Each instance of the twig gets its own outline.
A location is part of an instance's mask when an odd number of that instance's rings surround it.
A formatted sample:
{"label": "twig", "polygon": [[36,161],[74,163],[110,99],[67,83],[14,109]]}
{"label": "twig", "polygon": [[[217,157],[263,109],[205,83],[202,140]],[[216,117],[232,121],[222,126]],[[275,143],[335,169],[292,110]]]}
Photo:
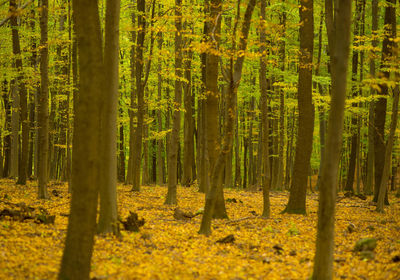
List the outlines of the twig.
{"label": "twig", "polygon": [[[13,13],[12,13],[9,15],[4,19],[0,22],[0,27],[1,27],[9,20],[13,17]],[[22,10],[26,8],[26,7],[34,1],[31,0],[27,2],[19,8],[18,9]]]}

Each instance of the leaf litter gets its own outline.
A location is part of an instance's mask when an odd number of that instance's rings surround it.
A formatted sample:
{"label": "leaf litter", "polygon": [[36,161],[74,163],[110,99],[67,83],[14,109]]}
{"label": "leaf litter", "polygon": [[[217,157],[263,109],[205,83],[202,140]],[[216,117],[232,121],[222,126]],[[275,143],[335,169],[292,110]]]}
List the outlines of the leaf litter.
{"label": "leaf litter", "polygon": [[[307,195],[307,215],[280,214],[288,200],[288,192],[271,192],[271,219],[262,219],[262,193],[225,189],[225,199],[241,203],[226,203],[229,220],[213,220],[213,233],[209,238],[198,234],[204,203],[204,194],[198,193],[195,186],[188,188],[178,187],[178,207],[163,205],[167,189],[159,186],[144,186],[140,193],[129,192],[130,186],[118,185],[118,207],[121,220],[126,220],[134,212],[145,221],[138,232],[125,231],[121,225],[121,238],[110,235],[97,236],[92,261],[91,279],[281,279],[305,279],[311,275],[315,248],[318,196],[314,193]],[[55,223],[41,223],[34,219],[16,219],[4,216],[0,220],[0,279],[56,279],[61,259],[68,219],[70,196],[67,192],[67,184],[50,184],[51,200],[36,200],[37,189],[34,182],[29,182],[27,186],[19,186],[12,180],[0,180],[0,211],[15,205],[23,206],[27,209],[35,209],[30,212],[33,218],[37,209],[49,216],[55,216]],[[354,196],[350,197],[339,196],[337,204],[334,267],[335,279],[375,279],[400,280],[400,198],[390,197],[391,205],[386,208],[385,214],[378,214],[370,202]],[[376,244],[373,251],[353,250],[358,241],[366,238],[376,239]]]}

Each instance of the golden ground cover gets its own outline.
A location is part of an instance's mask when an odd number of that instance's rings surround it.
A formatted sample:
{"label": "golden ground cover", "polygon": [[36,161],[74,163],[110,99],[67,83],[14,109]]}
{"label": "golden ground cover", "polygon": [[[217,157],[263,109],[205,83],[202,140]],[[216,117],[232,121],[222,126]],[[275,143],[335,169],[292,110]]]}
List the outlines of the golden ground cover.
{"label": "golden ground cover", "polygon": [[[308,216],[281,214],[289,195],[285,192],[272,192],[271,197],[271,219],[263,219],[259,217],[262,210],[262,192],[250,192],[233,190],[225,190],[225,198],[230,200],[226,203],[230,220],[214,220],[212,236],[208,237],[197,234],[200,224],[201,214],[188,221],[175,220],[173,216],[175,207],[163,205],[166,187],[143,187],[141,193],[131,193],[130,186],[118,185],[120,215],[124,220],[132,210],[147,221],[139,233],[122,231],[122,240],[109,236],[97,236],[92,263],[92,279],[289,279],[305,279],[311,275],[315,245],[317,201],[317,194],[310,194],[307,198]],[[36,187],[31,183],[26,186],[17,186],[12,180],[0,180],[0,211],[12,203],[22,203],[35,208],[44,207],[51,215],[56,215],[55,224],[48,225],[35,223],[33,220],[17,221],[6,218],[0,219],[0,279],[55,279],[59,267],[66,230],[70,196],[67,192],[67,185],[53,184],[49,187],[51,201],[40,201],[36,199]],[[337,207],[336,226],[335,269],[336,279],[375,279],[396,280],[400,279],[400,262],[394,262],[393,258],[400,255],[400,198],[391,197],[391,204],[386,210],[385,214],[374,213],[375,207],[357,197],[345,198],[339,196]],[[178,187],[179,207],[185,211],[195,212],[202,208],[204,203],[204,195],[198,193],[194,187],[188,188]],[[374,237],[378,239],[374,260],[360,259],[359,253],[353,252],[354,244],[362,237]],[[215,242],[232,233],[235,238],[234,243],[222,244]],[[348,230],[350,222],[356,227],[354,233]]]}

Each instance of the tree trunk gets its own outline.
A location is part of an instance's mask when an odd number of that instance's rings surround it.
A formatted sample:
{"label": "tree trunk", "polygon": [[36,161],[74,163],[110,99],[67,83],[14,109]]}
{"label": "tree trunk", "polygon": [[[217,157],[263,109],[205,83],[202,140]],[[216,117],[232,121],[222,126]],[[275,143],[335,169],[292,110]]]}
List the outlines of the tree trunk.
{"label": "tree trunk", "polygon": [[48,162],[49,136],[49,123],[48,100],[49,89],[48,88],[49,81],[48,76],[48,65],[49,61],[48,54],[48,0],[42,0],[41,15],[40,19],[41,37],[40,45],[41,45],[40,51],[41,63],[40,61],[41,82],[40,93],[38,105],[38,162],[38,198],[43,199],[48,199],[49,197],[47,192],[48,174]]}
{"label": "tree trunk", "polygon": [[104,77],[107,77],[107,82],[104,83],[104,88],[101,92],[102,105],[100,118],[101,124],[101,134],[100,139],[101,155],[100,170],[101,178],[99,186],[100,202],[100,212],[98,224],[98,233],[111,233],[118,234],[117,187],[117,125],[119,77],[119,28],[120,6],[120,0],[107,0],[106,5],[105,30],[104,65]]}
{"label": "tree trunk", "polygon": [[[129,113],[129,154],[127,175],[126,182],[128,184],[133,184],[133,163],[135,155],[135,133],[134,120],[136,115],[134,111],[136,107],[135,92],[135,79],[136,75],[135,70],[136,49],[134,44],[136,41],[136,31],[131,31],[131,39],[132,45],[130,51],[130,69],[131,89],[131,93]],[[136,17],[133,11],[134,9],[132,8],[131,18],[132,26],[135,27],[135,19]]]}
{"label": "tree trunk", "polygon": [[[350,129],[351,137],[351,146],[349,163],[345,188],[345,191],[352,192],[353,194],[354,190],[353,186],[354,184],[354,178],[356,167],[357,157],[359,146],[360,137],[357,129],[359,121],[357,116],[354,112],[351,121]],[[354,28],[353,35],[354,33],[353,43],[352,66],[352,97],[355,98],[358,96],[359,90],[356,84],[358,79],[357,79],[359,59],[359,52],[356,48],[359,46],[358,39],[359,34],[360,24],[362,13],[362,1],[356,0],[356,12],[354,20]],[[357,103],[353,102],[352,107],[356,108],[358,107]]]}
{"label": "tree trunk", "polygon": [[[164,183],[164,171],[163,164],[164,160],[163,156],[164,148],[164,140],[160,137],[157,141],[157,179],[156,183],[160,186]],[[158,92],[157,98],[159,105],[157,106],[161,106],[162,96],[162,86],[163,82],[161,74],[161,65],[162,61],[160,56],[158,60],[158,67],[157,65],[158,72],[157,77],[158,81],[157,88],[157,94]],[[156,113],[157,115],[158,132],[161,133],[163,130],[162,120],[161,109],[158,109]],[[157,33],[158,41],[158,47],[160,54],[162,49],[163,43],[163,36],[162,32]],[[161,13],[161,5],[159,5],[159,16]]]}
{"label": "tree trunk", "polygon": [[265,25],[266,21],[266,0],[261,0],[261,5],[260,14],[261,18],[260,39],[260,54],[261,52],[260,65],[259,77],[260,89],[261,116],[262,130],[262,141],[261,139],[262,147],[262,175],[263,203],[263,208],[262,217],[269,218],[270,216],[270,200],[269,195],[270,185],[269,154],[269,139],[268,108],[268,104],[267,100],[269,87],[266,75],[266,64],[265,59],[267,54],[266,43]]}
{"label": "tree trunk", "polygon": [[72,168],[72,194],[68,228],[64,251],[58,279],[89,279],[90,265],[94,242],[94,235],[96,231],[96,221],[98,194],[98,187],[101,181],[100,166],[101,157],[100,134],[101,129],[99,120],[102,91],[104,90],[102,40],[97,2],[81,0],[82,1],[73,1],[73,9],[75,13],[76,29],[79,48],[80,91],[75,110]]}
{"label": "tree trunk", "polygon": [[165,202],[168,205],[172,205],[177,204],[177,179],[178,157],[178,153],[180,137],[179,136],[181,119],[180,110],[182,99],[182,87],[179,78],[182,77],[182,36],[181,32],[182,28],[182,0],[175,0],[175,29],[176,27],[175,37],[175,92],[173,114],[173,120],[172,131],[170,137],[170,144],[168,156],[168,190]]}
{"label": "tree trunk", "polygon": [[184,136],[183,169],[183,174],[182,185],[188,187],[192,184],[193,180],[192,168],[194,159],[194,124],[193,119],[192,96],[192,89],[191,78],[192,80],[191,71],[191,64],[193,53],[192,51],[188,51],[186,56],[185,69],[185,74],[184,72],[186,83],[182,86],[184,86],[184,109],[185,107],[184,116]]}
{"label": "tree trunk", "polygon": [[9,176],[12,178],[17,178],[18,174],[18,170],[19,154],[18,150],[19,144],[19,136],[18,138],[20,122],[19,107],[19,101],[20,99],[18,93],[18,87],[17,82],[14,78],[10,83],[11,97],[12,101],[11,122],[11,133],[10,162],[10,169]]}
{"label": "tree trunk", "polygon": [[18,22],[17,5],[15,0],[10,0],[10,12],[12,16],[10,20],[12,31],[12,39],[13,53],[16,58],[15,61],[15,66],[18,73],[17,80],[19,96],[19,106],[20,122],[22,127],[20,156],[18,156],[18,152],[16,151],[15,158],[19,157],[17,169],[13,171],[18,174],[18,179],[17,184],[26,185],[27,167],[28,163],[29,141],[29,123],[28,116],[27,95],[27,91],[23,75],[23,68],[21,54],[20,41],[18,29]]}
{"label": "tree trunk", "polygon": [[[374,185],[374,176],[375,172],[374,167],[375,150],[374,145],[374,137],[375,133],[374,122],[374,115],[375,109],[374,107],[375,101],[371,100],[369,108],[368,129],[368,144],[367,167],[367,178],[365,187],[364,192],[366,195],[370,195],[373,193]],[[378,0],[372,0],[372,35],[373,33],[372,47],[375,48],[378,46],[378,41],[376,38],[376,33],[378,29]],[[373,50],[370,55],[371,59],[370,60],[369,69],[370,67],[369,73],[371,78],[375,78],[375,72],[376,67],[375,63],[376,55]],[[371,97],[375,94],[375,90],[371,87],[370,92]]]}
{"label": "tree trunk", "polygon": [[302,24],[300,28],[300,47],[299,70],[298,93],[298,104],[299,116],[298,133],[294,166],[293,176],[288,203],[284,212],[294,214],[306,214],[306,201],[307,179],[309,172],[310,160],[312,149],[314,122],[314,113],[312,101],[312,74],[313,52],[313,1],[301,1],[300,14],[300,21]]}
{"label": "tree trunk", "polygon": [[[393,144],[395,139],[395,133],[397,125],[398,114],[399,94],[399,85],[397,84],[393,90],[393,101],[392,112],[389,136],[385,147],[384,164],[382,172],[382,176],[378,191],[377,205],[376,212],[384,212],[384,203],[388,203],[388,182],[389,178]],[[395,81],[400,81],[400,75],[398,72],[398,56],[397,43],[394,41],[397,35],[396,24],[396,0],[387,0],[388,4],[385,9],[385,30],[387,30],[384,41],[388,39],[388,51],[384,61],[385,65],[384,67],[388,68],[392,65],[395,65],[397,71],[395,71]]]}
{"label": "tree trunk", "polygon": [[326,23],[331,61],[332,96],[328,124],[324,165],[323,164],[322,171],[319,199],[318,222],[317,231],[316,250],[314,260],[314,269],[312,277],[313,280],[329,280],[333,278],[334,227],[337,180],[338,170],[342,140],[345,98],[346,98],[348,62],[350,42],[351,14],[351,1],[345,0],[340,0],[335,2],[339,6],[334,6],[337,13],[334,19],[333,10],[333,0],[325,0],[326,18]]}
{"label": "tree trunk", "polygon": [[[387,104],[388,86],[386,82],[379,85],[380,89],[380,95],[385,97],[379,98],[374,105],[375,112],[374,113],[374,121],[375,133],[374,137],[375,167],[375,176],[374,197],[373,201],[377,202],[382,179],[383,177],[383,170],[385,163],[385,130],[386,110]],[[387,69],[388,67],[387,63],[392,54],[391,49],[393,42],[391,37],[392,27],[391,28],[392,22],[396,22],[396,17],[392,10],[395,6],[396,0],[386,0],[386,4],[384,20],[384,29],[385,31],[382,45],[381,70],[380,78],[387,80],[389,79],[390,73]],[[387,192],[386,191],[385,203],[388,204]]]}
{"label": "tree trunk", "polygon": [[138,26],[136,52],[136,67],[135,71],[136,77],[137,110],[137,126],[136,126],[133,149],[132,176],[132,184],[133,182],[132,191],[140,191],[140,182],[142,149],[143,133],[144,111],[144,83],[142,82],[143,64],[143,54],[145,38],[146,27],[145,6],[145,0],[137,0],[138,20]]}
{"label": "tree trunk", "polygon": [[[237,91],[239,86],[242,73],[242,69],[244,60],[244,56],[239,56],[235,62],[233,58],[231,58],[231,65],[233,65],[231,73],[229,73],[229,78],[227,102],[227,107],[229,111],[228,118],[225,123],[225,133],[222,142],[222,149],[220,150],[212,173],[210,190],[207,192],[203,216],[199,233],[207,236],[211,234],[211,223],[217,203],[218,193],[223,192],[222,187],[222,183],[224,167],[226,160],[226,156],[232,147],[234,128],[234,122],[236,111],[235,103]],[[247,40],[249,32],[252,14],[257,0],[249,0],[244,17],[238,49],[239,52],[244,52],[247,47]]]}

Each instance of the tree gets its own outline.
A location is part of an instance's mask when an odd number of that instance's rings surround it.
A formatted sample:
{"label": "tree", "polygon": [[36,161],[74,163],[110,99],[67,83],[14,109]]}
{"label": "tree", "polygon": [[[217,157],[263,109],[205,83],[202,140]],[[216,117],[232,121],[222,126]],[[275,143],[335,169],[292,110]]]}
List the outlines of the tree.
{"label": "tree", "polygon": [[102,155],[100,171],[102,176],[99,187],[100,193],[100,212],[98,230],[101,233],[113,232],[114,234],[118,234],[117,189],[117,128],[119,75],[119,28],[120,0],[108,0],[106,8],[105,31],[104,64],[104,74],[107,79],[104,90],[102,92],[103,105],[101,109],[101,147]]}
{"label": "tree", "polygon": [[294,165],[293,176],[290,192],[289,200],[284,212],[295,214],[306,214],[306,193],[312,147],[314,123],[314,108],[312,102],[312,74],[314,26],[313,19],[313,0],[305,0],[300,2],[300,49],[299,65],[298,88],[298,105],[299,117],[298,132]]}
{"label": "tree", "polygon": [[132,191],[140,191],[140,172],[142,149],[143,122],[144,116],[144,88],[145,86],[142,80],[143,68],[144,63],[143,60],[144,44],[146,31],[145,0],[140,0],[137,2],[138,18],[138,26],[136,51],[135,68],[136,79],[137,111],[136,118],[137,116],[137,126],[136,126],[134,139],[132,152],[133,156],[132,161]]}
{"label": "tree", "polygon": [[177,204],[176,192],[177,190],[177,179],[178,157],[179,142],[180,138],[179,136],[181,120],[180,108],[182,100],[182,87],[180,79],[182,76],[182,32],[181,34],[182,26],[182,0],[175,0],[175,29],[176,27],[175,38],[175,92],[173,110],[173,120],[172,129],[170,137],[170,144],[168,156],[168,190],[165,202],[165,204],[170,205]]}
{"label": "tree", "polygon": [[[385,146],[384,165],[382,171],[382,176],[378,191],[377,205],[376,212],[383,212],[385,199],[387,200],[387,196],[388,182],[390,170],[390,166],[392,155],[392,150],[394,142],[398,116],[399,90],[399,86],[397,83],[393,91],[393,101],[391,121],[389,135]],[[385,35],[385,40],[387,44],[387,57],[385,57],[385,67],[390,68],[392,67],[396,69],[395,74],[395,80],[400,81],[400,75],[398,72],[397,60],[398,56],[397,44],[395,40],[397,34],[396,25],[396,0],[390,0],[385,10],[385,23],[388,23],[387,27],[388,34]]]}
{"label": "tree", "polygon": [[65,244],[60,271],[58,277],[60,279],[89,279],[91,257],[93,252],[94,238],[96,230],[96,222],[98,195],[98,188],[101,179],[100,168],[101,155],[100,136],[100,124],[99,120],[101,105],[101,94],[104,89],[102,38],[97,2],[86,0],[75,0],[72,5],[75,14],[76,30],[79,52],[79,68],[80,78],[79,97],[76,103],[74,126],[72,169],[72,176],[71,180],[72,188],[71,207]]}
{"label": "tree", "polygon": [[[241,79],[244,56],[239,56],[235,62],[233,57],[231,57],[231,65],[232,65],[230,73],[226,73],[227,77],[225,77],[229,80],[228,87],[227,98],[228,118],[225,123],[225,127],[224,129],[225,133],[222,142],[222,147],[219,152],[212,173],[210,189],[207,193],[206,196],[205,206],[200,228],[199,233],[207,236],[211,234],[211,222],[216,204],[218,193],[222,191],[223,176],[224,166],[226,162],[226,156],[232,147],[234,128],[234,122],[236,114],[236,108],[235,103],[237,91]],[[250,28],[251,18],[257,0],[249,0],[244,16],[238,47],[238,52],[244,52],[247,47],[247,40]]]}
{"label": "tree", "polygon": [[[368,195],[372,194],[373,187],[374,183],[374,159],[375,155],[374,150],[374,137],[375,133],[374,120],[374,114],[375,110],[374,107],[375,101],[372,100],[369,105],[368,134],[368,144],[367,167],[367,178],[364,190],[364,193]],[[372,0],[372,35],[373,33],[372,47],[376,48],[378,44],[376,37],[376,33],[378,28],[378,0]],[[374,79],[375,76],[376,69],[375,56],[376,56],[374,51],[372,51],[369,67],[370,68],[369,73]],[[370,91],[373,96],[375,92],[374,89],[371,87]]]}
{"label": "tree", "polygon": [[[351,16],[351,1],[345,0],[334,1],[330,0],[325,0],[325,10],[326,26],[328,34],[328,42],[331,60],[331,68],[332,94],[331,105],[328,120],[327,137],[325,151],[325,159],[322,166],[319,199],[318,218],[316,248],[314,260],[313,280],[327,280],[332,279],[333,275],[334,230],[335,210],[338,169],[342,139],[345,100],[346,96],[348,64],[350,40]],[[334,15],[334,10],[337,11]]]}
{"label": "tree", "polygon": [[[392,10],[396,3],[396,0],[386,0],[386,4],[384,20],[384,25],[385,35],[382,43],[381,70],[380,74],[384,81],[379,85],[380,91],[380,96],[374,105],[375,112],[374,113],[374,119],[375,133],[374,137],[375,169],[374,201],[377,202],[381,183],[383,176],[383,170],[385,163],[385,152],[386,148],[385,143],[385,128],[386,116],[387,98],[384,97],[388,95],[388,86],[385,80],[389,80],[390,73],[387,69],[387,64],[392,55],[391,47],[393,43],[391,36],[393,22],[395,22],[395,14]],[[384,202],[388,204],[387,191]]]}
{"label": "tree", "polygon": [[260,31],[260,51],[261,55],[260,60],[260,68],[259,75],[261,98],[260,96],[261,110],[262,134],[261,146],[262,144],[262,173],[263,205],[263,211],[262,216],[269,219],[270,213],[269,184],[270,180],[269,176],[270,172],[269,168],[269,143],[268,134],[269,130],[268,115],[268,106],[267,99],[269,86],[268,81],[266,77],[266,64],[265,60],[267,52],[266,45],[265,23],[266,19],[266,0],[261,0],[260,14],[261,18]]}
{"label": "tree", "polygon": [[40,24],[41,32],[41,46],[40,53],[41,61],[40,65],[41,79],[40,95],[38,105],[38,123],[39,127],[38,132],[38,139],[39,143],[38,148],[38,181],[39,185],[38,192],[38,198],[44,199],[48,198],[47,188],[48,174],[48,157],[49,141],[48,122],[49,118],[48,105],[48,91],[49,93],[48,84],[48,48],[47,44],[48,36],[48,0],[42,0]]}

